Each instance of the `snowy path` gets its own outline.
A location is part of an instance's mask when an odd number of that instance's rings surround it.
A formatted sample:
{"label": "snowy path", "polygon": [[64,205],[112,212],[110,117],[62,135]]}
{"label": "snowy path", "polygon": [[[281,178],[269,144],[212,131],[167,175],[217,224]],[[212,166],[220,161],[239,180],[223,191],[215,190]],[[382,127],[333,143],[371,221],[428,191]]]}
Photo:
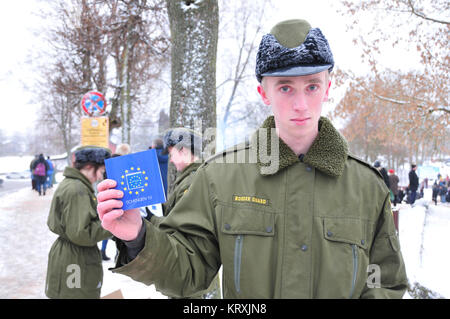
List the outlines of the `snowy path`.
{"label": "snowy path", "polygon": [[48,211],[53,191],[49,190],[47,196],[40,196],[28,187],[0,197],[0,282],[2,287],[0,291],[0,298],[45,298],[44,288],[46,273],[48,252],[56,236],[48,230],[46,223]]}

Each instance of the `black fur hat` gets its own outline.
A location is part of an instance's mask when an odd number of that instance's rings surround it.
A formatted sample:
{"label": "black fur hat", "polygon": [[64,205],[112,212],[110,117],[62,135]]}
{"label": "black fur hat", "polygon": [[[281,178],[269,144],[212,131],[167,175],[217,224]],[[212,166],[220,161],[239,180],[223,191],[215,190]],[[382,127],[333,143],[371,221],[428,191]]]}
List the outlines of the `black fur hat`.
{"label": "black fur hat", "polygon": [[80,148],[75,151],[75,162],[82,164],[85,163],[89,163],[104,164],[105,159],[107,159],[111,157],[111,152],[105,148],[93,146],[86,146]]}
{"label": "black fur hat", "polygon": [[163,154],[168,154],[168,148],[172,146],[176,146],[180,148],[184,147],[190,150],[192,154],[198,156],[201,154],[202,146],[202,137],[196,132],[190,129],[180,127],[168,130],[167,130],[163,138]]}
{"label": "black fur hat", "polygon": [[279,23],[273,27],[269,34],[264,35],[262,39],[257,53],[256,66],[256,76],[258,81],[261,82],[263,76],[297,76],[314,74],[326,70],[332,71],[334,64],[333,56],[327,40],[319,28],[311,28],[310,24],[304,20],[287,20]]}

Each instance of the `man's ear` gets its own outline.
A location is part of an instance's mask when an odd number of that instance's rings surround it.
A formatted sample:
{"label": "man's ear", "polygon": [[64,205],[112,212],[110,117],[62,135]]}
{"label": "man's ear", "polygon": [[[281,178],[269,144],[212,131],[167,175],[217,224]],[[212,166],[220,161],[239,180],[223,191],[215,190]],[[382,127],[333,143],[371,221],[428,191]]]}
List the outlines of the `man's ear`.
{"label": "man's ear", "polygon": [[257,90],[261,97],[263,102],[265,103],[263,104],[269,105],[271,104],[269,98],[268,98],[266,93],[262,85],[263,84],[259,84],[257,88]]}

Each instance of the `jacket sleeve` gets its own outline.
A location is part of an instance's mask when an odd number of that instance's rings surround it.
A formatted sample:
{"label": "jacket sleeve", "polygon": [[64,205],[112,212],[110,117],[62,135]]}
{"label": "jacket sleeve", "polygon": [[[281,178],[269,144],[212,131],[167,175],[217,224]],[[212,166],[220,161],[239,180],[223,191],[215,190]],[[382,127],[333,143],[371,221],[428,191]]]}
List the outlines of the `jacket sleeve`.
{"label": "jacket sleeve", "polygon": [[400,245],[398,237],[395,231],[395,227],[392,212],[388,195],[385,199],[378,221],[373,242],[370,251],[370,264],[368,270],[368,278],[367,283],[363,292],[360,298],[401,298],[405,292],[408,284],[404,261],[400,249]]}
{"label": "jacket sleeve", "polygon": [[81,246],[95,246],[100,241],[112,236],[111,233],[102,228],[101,223],[95,209],[92,205],[91,199],[88,192],[84,190],[78,190],[72,189],[65,197],[63,209],[63,222],[65,226],[65,233],[68,239],[75,244]]}
{"label": "jacket sleeve", "polygon": [[169,215],[163,219],[158,227],[145,220],[146,234],[144,247],[137,257],[127,264],[113,270],[114,272],[127,275],[136,280],[149,285],[154,283],[158,290],[168,295],[178,297],[189,296],[199,291],[207,289],[220,267],[220,256],[215,231],[215,218],[212,192],[204,170],[199,169],[189,190],[175,206]]}

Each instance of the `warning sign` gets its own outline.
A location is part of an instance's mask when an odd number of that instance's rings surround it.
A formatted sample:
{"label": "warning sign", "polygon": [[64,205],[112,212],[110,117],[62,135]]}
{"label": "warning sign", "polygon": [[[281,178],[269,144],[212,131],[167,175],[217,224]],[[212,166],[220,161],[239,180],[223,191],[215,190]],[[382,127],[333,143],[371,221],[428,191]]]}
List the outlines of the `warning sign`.
{"label": "warning sign", "polygon": [[81,145],[83,146],[90,145],[103,147],[108,148],[109,146],[109,124],[108,117],[83,117],[81,120]]}

